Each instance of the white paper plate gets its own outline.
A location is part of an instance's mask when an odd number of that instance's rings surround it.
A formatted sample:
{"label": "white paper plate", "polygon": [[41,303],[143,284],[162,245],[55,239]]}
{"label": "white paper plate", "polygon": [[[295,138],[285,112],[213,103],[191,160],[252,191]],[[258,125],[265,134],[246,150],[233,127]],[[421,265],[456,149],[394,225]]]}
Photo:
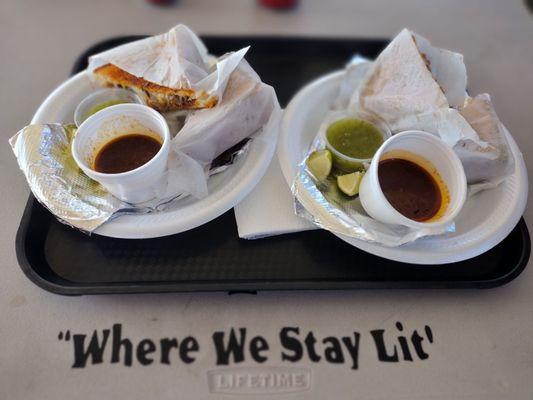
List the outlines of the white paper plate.
{"label": "white paper plate", "polygon": [[[419,264],[439,264],[455,262],[477,256],[495,246],[509,234],[516,225],[523,214],[527,200],[528,188],[527,172],[522,155],[511,135],[506,131],[510,146],[515,158],[516,165],[514,174],[497,188],[482,192],[468,200],[456,221],[456,232],[432,237],[427,237],[399,247],[391,248],[341,235],[336,235],[353,246],[375,255],[396,261]],[[304,157],[319,127],[320,123],[338,92],[338,86],[342,78],[343,72],[339,71],[327,75],[310,83],[298,92],[286,109],[282,122],[278,146],[278,157],[285,178],[290,187],[297,172],[297,166]]]}
{"label": "white paper plate", "polygon": [[[209,195],[203,199],[199,200],[189,197],[177,201],[169,208],[164,211],[141,215],[124,215],[109,221],[97,229],[95,233],[106,236],[121,238],[153,238],[182,232],[199,226],[217,217],[232,208],[248,194],[264,175],[273,155],[275,148],[277,132],[272,132],[273,140],[267,141],[252,141],[246,154],[238,159],[236,163],[222,173],[212,176],[208,182]],[[59,86],[46,98],[33,117],[32,123],[68,123],[73,122],[73,115],[76,107],[83,98],[95,90],[90,81],[86,71],[82,71]]]}

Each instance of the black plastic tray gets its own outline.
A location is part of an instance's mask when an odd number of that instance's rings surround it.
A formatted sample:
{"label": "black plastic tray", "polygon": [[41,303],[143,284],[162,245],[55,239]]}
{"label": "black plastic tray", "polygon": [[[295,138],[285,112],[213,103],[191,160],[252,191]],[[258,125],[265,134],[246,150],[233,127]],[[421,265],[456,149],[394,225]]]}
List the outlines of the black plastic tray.
{"label": "black plastic tray", "polygon": [[[212,221],[188,232],[162,238],[142,240],[113,239],[95,235],[90,237],[60,223],[30,195],[17,235],[16,247],[19,264],[26,275],[39,286],[51,292],[68,295],[116,293],[203,291],[254,292],[258,290],[389,288],[490,288],[509,282],[521,273],[527,264],[530,253],[530,237],[523,218],[507,238],[485,254],[463,262],[438,266],[422,266],[394,262],[368,254],[347,244],[326,231],[310,231],[250,241],[238,238],[233,210]],[[211,53],[219,54],[251,44],[252,48],[246,57],[264,80],[275,87],[282,105],[304,84],[320,75],[341,67],[355,51],[369,57],[375,57],[386,44],[385,40],[367,40],[242,37],[204,38]],[[91,48],[78,59],[72,73],[85,69],[88,55],[141,36],[107,40]]]}

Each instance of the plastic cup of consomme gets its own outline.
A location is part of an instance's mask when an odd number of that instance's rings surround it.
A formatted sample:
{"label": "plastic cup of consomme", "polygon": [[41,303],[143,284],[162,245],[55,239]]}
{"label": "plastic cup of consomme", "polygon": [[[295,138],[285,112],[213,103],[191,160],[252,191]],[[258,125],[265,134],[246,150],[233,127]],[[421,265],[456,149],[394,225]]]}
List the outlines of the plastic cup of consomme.
{"label": "plastic cup of consomme", "polygon": [[413,228],[438,228],[451,224],[461,210],[467,197],[467,187],[466,178],[462,164],[452,148],[439,138],[429,133],[418,131],[406,131],[397,134],[388,139],[375,154],[368,169],[361,182],[359,194],[362,205],[366,212],[375,219],[385,223],[402,225]]}
{"label": "plastic cup of consomme", "polygon": [[169,128],[163,116],[152,108],[137,104],[118,104],[99,111],[85,120],[79,127],[72,143],[72,155],[77,164],[87,176],[103,185],[109,192],[119,199],[129,203],[141,203],[155,198],[158,191],[164,184],[170,145],[170,139]]}

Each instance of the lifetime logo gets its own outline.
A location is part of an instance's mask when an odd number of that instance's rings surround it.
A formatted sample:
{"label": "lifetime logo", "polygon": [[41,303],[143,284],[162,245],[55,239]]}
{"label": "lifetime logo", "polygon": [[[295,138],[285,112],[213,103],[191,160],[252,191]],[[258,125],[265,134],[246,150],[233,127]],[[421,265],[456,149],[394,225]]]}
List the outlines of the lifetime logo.
{"label": "lifetime logo", "polygon": [[252,367],[248,368],[233,368],[213,370],[207,372],[209,392],[214,393],[237,394],[270,394],[296,392],[309,390],[311,386],[311,370],[304,368],[282,367]]}

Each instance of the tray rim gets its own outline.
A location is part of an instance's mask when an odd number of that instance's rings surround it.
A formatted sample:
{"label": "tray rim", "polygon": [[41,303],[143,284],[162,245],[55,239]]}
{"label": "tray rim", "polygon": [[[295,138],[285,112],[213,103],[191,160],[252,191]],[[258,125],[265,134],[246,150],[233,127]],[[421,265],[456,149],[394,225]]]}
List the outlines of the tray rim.
{"label": "tray rim", "polygon": [[[381,44],[390,42],[390,38],[384,37],[361,37],[339,36],[321,36],[293,35],[289,36],[266,34],[268,35],[258,34],[245,35],[237,34],[227,34],[219,35],[203,34],[199,35],[202,40],[212,40],[221,41],[232,40],[238,40],[242,39],[267,42],[273,40],[283,39],[284,42],[306,42],[313,43],[320,42],[323,44],[327,43],[346,44],[351,44],[355,42]],[[87,64],[87,55],[95,53],[100,47],[112,45],[118,41],[130,41],[142,39],[151,36],[146,34],[131,34],[127,35],[122,35],[114,36],[97,41],[85,49],[76,59],[70,71],[70,77],[86,68]]]}
{"label": "tray rim", "polygon": [[[486,289],[498,287],[506,284],[518,277],[525,268],[529,260],[531,249],[530,235],[525,221],[522,216],[512,231],[519,228],[523,244],[519,261],[513,268],[502,275],[492,279],[456,281],[350,281],[299,280],[296,287],[293,281],[274,281],[264,280],[260,282],[249,280],[236,281],[230,285],[222,288],[219,281],[198,281],[194,283],[162,282],[95,284],[97,285],[77,284],[69,286],[60,284],[47,280],[34,269],[26,254],[26,243],[25,238],[30,227],[31,215],[38,202],[36,198],[30,193],[16,234],[15,247],[18,264],[29,280],[42,289],[52,293],[69,296],[100,294],[164,293],[175,292],[204,292],[255,293],[259,291],[288,290],[343,290],[366,289]],[[283,37],[283,40],[295,42],[301,41],[331,43],[351,43],[356,42],[377,44],[390,41],[389,39],[381,38],[319,37],[297,36]],[[108,38],[95,43],[89,47],[77,57],[72,69],[71,75],[78,72],[84,65],[87,56],[90,52],[108,44],[123,40],[133,40],[142,38],[147,35],[126,35]],[[279,39],[282,37],[270,35],[255,35],[251,36],[233,35],[214,36],[206,35],[201,38],[220,40],[228,39],[232,40],[245,39],[266,41]],[[320,286],[316,284],[322,282]]]}
{"label": "tray rim", "polygon": [[367,290],[376,289],[489,289],[503,286],[518,277],[527,266],[531,250],[531,243],[528,229],[523,216],[514,229],[519,229],[523,240],[522,251],[518,263],[505,274],[493,279],[457,281],[372,281],[300,280],[296,286],[293,281],[276,281],[264,280],[260,282],[249,280],[236,281],[223,287],[219,281],[198,281],[194,283],[162,282],[96,284],[92,285],[80,284],[69,286],[49,281],[36,272],[26,255],[26,243],[25,238],[30,225],[30,216],[38,200],[30,194],[24,210],[16,236],[16,255],[20,267],[29,280],[42,289],[55,294],[70,296],[102,294],[138,294],[184,292],[218,292],[255,294],[259,291],[279,291],[292,290],[305,291],[346,290],[363,289]]}

